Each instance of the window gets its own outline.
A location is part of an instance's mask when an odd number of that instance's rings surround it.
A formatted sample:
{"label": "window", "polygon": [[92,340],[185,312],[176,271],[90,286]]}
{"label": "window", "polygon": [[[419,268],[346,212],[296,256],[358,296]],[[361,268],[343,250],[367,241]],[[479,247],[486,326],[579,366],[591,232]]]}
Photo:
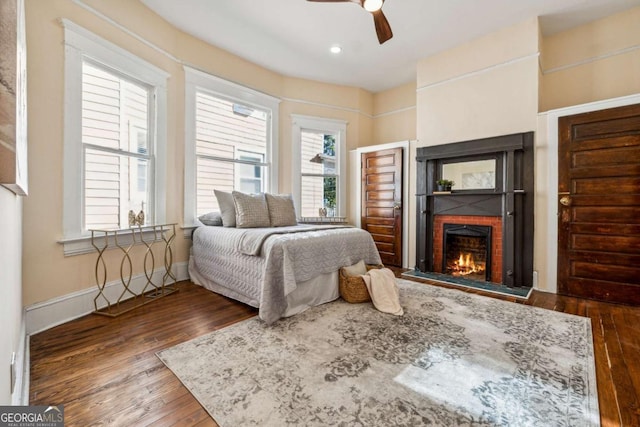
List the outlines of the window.
{"label": "window", "polygon": [[128,212],[144,210],[148,222],[163,222],[165,217],[166,147],[166,128],[159,125],[166,123],[166,87],[167,73],[64,19],[65,30],[65,111],[64,174],[64,211],[63,216],[65,255],[90,252],[89,230],[97,228],[128,228]]}
{"label": "window", "polygon": [[302,217],[318,216],[319,208],[326,208],[328,216],[335,216],[336,202],[336,184],[338,177],[336,169],[335,144],[335,135],[302,129],[301,134],[301,198],[300,213]]}
{"label": "window", "polygon": [[128,212],[144,210],[147,218],[153,219],[153,205],[149,203],[153,192],[153,179],[147,175],[154,160],[152,147],[148,139],[150,88],[122,77],[84,59],[82,66],[82,141],[84,165],[84,229],[128,227]]}
{"label": "window", "polygon": [[301,217],[318,217],[320,209],[326,209],[327,216],[342,216],[346,213],[345,198],[345,166],[346,122],[326,119],[302,116],[293,116],[294,174],[294,197],[297,211]]}
{"label": "window", "polygon": [[196,91],[195,149],[196,153],[196,215],[199,216],[212,211],[219,210],[214,190],[230,191],[234,190],[250,193],[258,193],[265,191],[264,169],[269,167],[265,161],[267,150],[267,120],[269,116],[267,112],[245,106],[204,92]]}
{"label": "window", "polygon": [[247,193],[258,193],[277,189],[276,145],[271,142],[277,140],[276,131],[278,100],[271,97],[192,69],[185,67],[186,79],[186,99],[185,112],[187,125],[185,133],[185,225],[189,226],[197,224],[196,217],[219,209],[214,190],[230,191],[235,190]]}

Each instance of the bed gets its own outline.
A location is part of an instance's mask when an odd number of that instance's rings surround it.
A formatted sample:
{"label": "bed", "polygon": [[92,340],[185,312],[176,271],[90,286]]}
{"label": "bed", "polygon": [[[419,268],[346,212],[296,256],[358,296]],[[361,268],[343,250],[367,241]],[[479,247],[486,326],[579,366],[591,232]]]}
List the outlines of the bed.
{"label": "bed", "polygon": [[347,226],[323,225],[295,225],[297,226],[242,229],[238,228],[205,226],[197,228],[193,234],[193,243],[189,264],[189,274],[193,282],[215,292],[258,308],[260,318],[269,323],[298,313],[310,307],[338,299],[338,271],[341,267],[351,265],[361,260],[369,264],[381,264],[380,256],[370,234],[358,228]]}

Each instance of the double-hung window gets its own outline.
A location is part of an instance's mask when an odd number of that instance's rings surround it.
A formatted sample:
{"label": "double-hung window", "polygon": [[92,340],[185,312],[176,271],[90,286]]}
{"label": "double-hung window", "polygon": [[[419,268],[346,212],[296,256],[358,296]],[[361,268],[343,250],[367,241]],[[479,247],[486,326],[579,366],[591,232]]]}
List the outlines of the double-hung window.
{"label": "double-hung window", "polygon": [[247,193],[267,192],[277,188],[276,145],[277,113],[278,103],[276,99],[190,68],[185,67],[186,82],[185,131],[185,224],[195,226],[197,216],[219,210],[214,190],[229,191],[235,190]]}
{"label": "double-hung window", "polygon": [[197,216],[219,209],[213,190],[231,191],[235,190],[247,193],[259,193],[265,191],[266,185],[265,173],[269,166],[265,161],[267,154],[267,120],[269,116],[265,111],[248,107],[206,92],[196,91],[195,143],[196,165],[196,212]]}
{"label": "double-hung window", "polygon": [[128,212],[133,210],[136,214],[143,209],[148,223],[163,222],[165,217],[166,149],[166,87],[167,73],[111,43],[64,19],[65,30],[65,128],[64,157],[64,217],[63,221],[65,254],[85,253],[92,249],[87,238],[91,229],[124,228],[129,227]]}
{"label": "double-hung window", "polygon": [[328,216],[344,216],[346,212],[345,199],[346,176],[345,172],[346,164],[345,154],[346,150],[346,122],[338,120],[326,119],[306,116],[292,115],[293,126],[294,168],[293,193],[297,211],[301,217],[316,217],[321,214]]}
{"label": "double-hung window", "polygon": [[142,209],[149,220],[153,218],[154,179],[150,173],[153,169],[154,161],[153,145],[149,141],[149,114],[151,95],[151,89],[146,85],[130,80],[88,60],[84,60],[82,66],[82,140],[84,167],[84,195],[83,200],[84,224],[87,229],[104,228],[122,228],[128,226],[128,212],[132,210],[137,213]]}

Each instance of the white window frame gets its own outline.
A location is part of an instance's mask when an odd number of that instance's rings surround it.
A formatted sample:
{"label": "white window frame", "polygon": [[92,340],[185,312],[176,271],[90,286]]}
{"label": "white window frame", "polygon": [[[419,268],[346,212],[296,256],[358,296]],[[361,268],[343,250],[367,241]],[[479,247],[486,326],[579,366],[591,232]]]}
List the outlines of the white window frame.
{"label": "white window frame", "polygon": [[347,121],[342,120],[291,114],[292,124],[292,193],[295,207],[297,212],[301,213],[301,180],[302,176],[301,169],[301,135],[303,130],[319,131],[336,135],[336,169],[338,177],[336,186],[338,203],[336,216],[346,216],[347,208],[346,204],[347,174],[346,135]]}
{"label": "white window frame", "polygon": [[266,191],[271,192],[278,189],[278,137],[279,107],[280,99],[206,73],[184,65],[185,77],[185,153],[184,222],[185,236],[190,235],[190,230],[200,225],[196,212],[196,128],[196,93],[201,92],[258,109],[267,112],[267,145],[265,162],[268,170],[264,178]]}
{"label": "white window frame", "polygon": [[83,230],[84,218],[84,171],[82,137],[82,65],[85,58],[151,86],[151,97],[156,101],[150,103],[149,143],[153,145],[155,160],[153,175],[155,191],[149,197],[153,201],[154,223],[164,223],[166,212],[166,173],[167,139],[166,123],[167,101],[167,81],[169,74],[114,44],[103,39],[80,26],[66,19],[61,19],[64,28],[65,68],[64,143],[64,168],[63,175],[64,185],[63,208],[63,239],[59,242],[64,245],[64,255],[74,255],[93,252],[89,231]]}

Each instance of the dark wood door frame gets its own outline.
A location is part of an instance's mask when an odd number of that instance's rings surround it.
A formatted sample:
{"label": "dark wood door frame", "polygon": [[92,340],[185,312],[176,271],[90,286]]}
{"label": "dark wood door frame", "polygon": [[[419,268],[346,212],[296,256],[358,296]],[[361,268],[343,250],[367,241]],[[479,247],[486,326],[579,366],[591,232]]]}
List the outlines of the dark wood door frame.
{"label": "dark wood door frame", "polygon": [[403,193],[403,197],[402,221],[403,225],[402,236],[402,266],[408,268],[409,250],[409,234],[408,229],[411,219],[409,205],[410,201],[409,196],[410,181],[409,166],[411,159],[409,158],[410,140],[391,143],[362,147],[355,150],[355,155],[350,161],[351,167],[356,168],[357,173],[350,173],[350,178],[355,180],[353,186],[351,186],[351,191],[355,191],[355,196],[353,200],[358,200],[355,211],[354,225],[358,227],[362,226],[361,218],[362,212],[361,197],[362,199],[362,192],[360,180],[361,174],[361,156],[365,153],[388,149],[399,148],[403,149],[403,175],[402,179]]}

